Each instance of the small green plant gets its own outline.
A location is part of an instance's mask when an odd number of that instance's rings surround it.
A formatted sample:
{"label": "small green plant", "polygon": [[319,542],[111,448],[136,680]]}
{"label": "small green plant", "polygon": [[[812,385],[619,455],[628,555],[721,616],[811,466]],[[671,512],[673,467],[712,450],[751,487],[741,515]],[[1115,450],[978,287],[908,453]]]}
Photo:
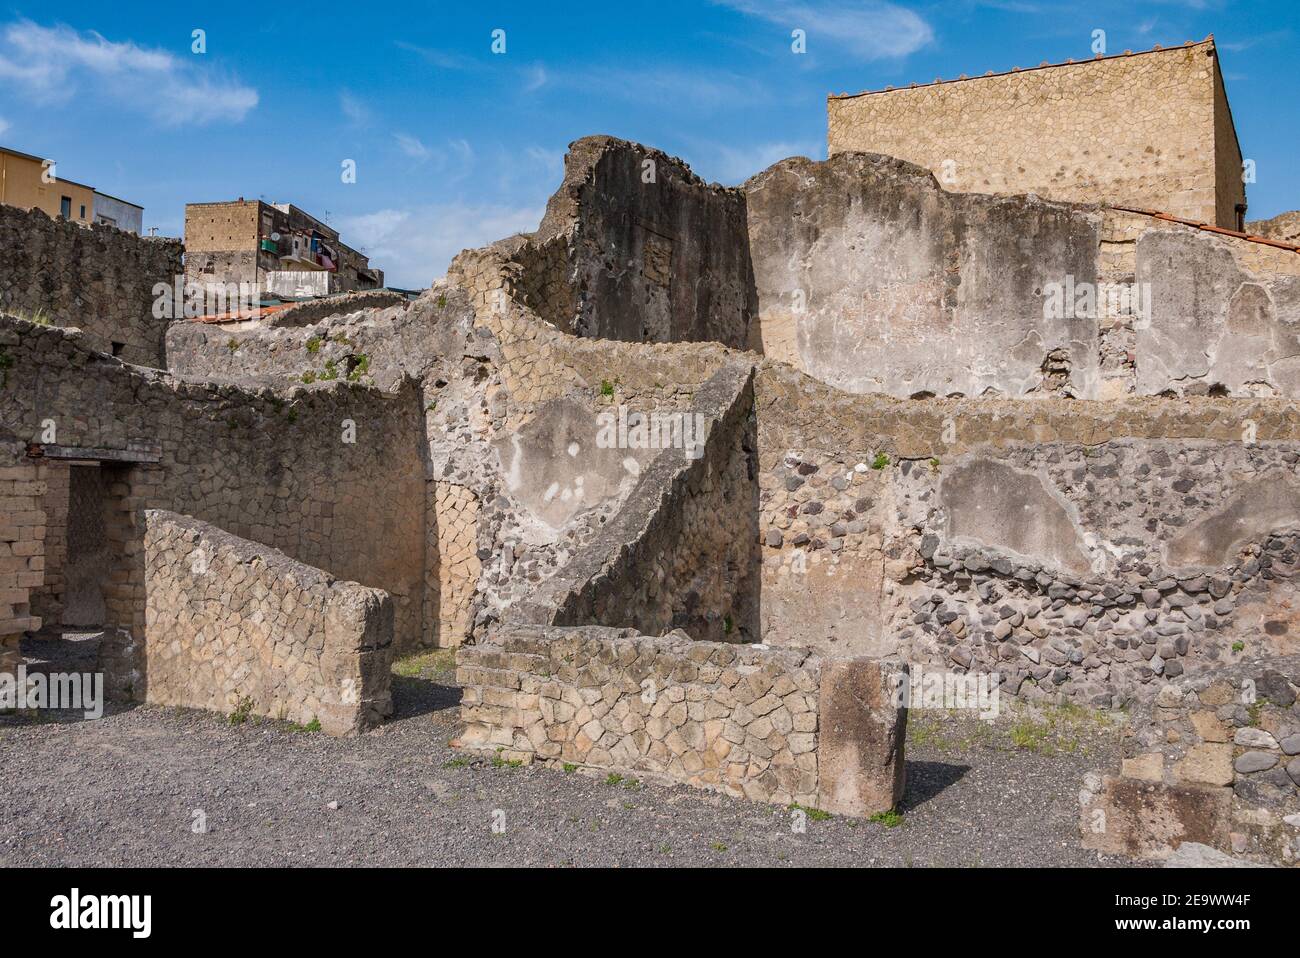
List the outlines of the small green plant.
{"label": "small green plant", "polygon": [[289,728],[295,732],[317,732],[321,731],[321,723],[317,717],[313,717],[311,721],[305,724],[291,723]]}
{"label": "small green plant", "polygon": [[719,852],[723,852],[727,851],[728,846],[724,843],[720,841],[715,841],[710,843],[710,848],[715,851]]}
{"label": "small green plant", "polygon": [[1253,728],[1259,727],[1260,718],[1263,709],[1267,703],[1267,700],[1261,697],[1254,702],[1246,706],[1248,717],[1248,725]]}
{"label": "small green plant", "polygon": [[666,843],[660,845],[658,850],[660,854],[668,855],[672,850],[672,846]]}
{"label": "small green plant", "polygon": [[932,457],[928,462],[931,470],[937,472],[940,468],[940,459]]}
{"label": "small green plant", "polygon": [[883,469],[890,464],[890,457],[886,454],[882,452],[876,454],[871,464],[871,468],[878,471]]}
{"label": "small green plant", "polygon": [[301,375],[301,381],[305,384],[309,385],[315,382],[317,378],[317,374],[312,370],[308,370]]}
{"label": "small green plant", "polygon": [[869,817],[869,821],[891,828],[897,827],[903,824],[903,816],[895,810],[892,809],[887,811],[877,813]]}
{"label": "small green plant", "polygon": [[524,762],[520,759],[504,759],[502,753],[505,747],[498,747],[491,763],[494,768],[520,768]]}
{"label": "small green plant", "polygon": [[447,301],[445,294],[439,296],[437,300],[437,306],[440,308],[445,308]]}
{"label": "small green plant", "polygon": [[326,362],[324,368],[319,377],[322,381],[334,380],[338,378],[338,373],[336,361],[331,359]]}
{"label": "small green plant", "polygon": [[426,406],[426,411],[431,412],[435,411],[437,406],[437,400],[431,402]]}
{"label": "small green plant", "polygon": [[637,778],[631,778],[626,780],[623,784],[624,789],[629,790],[640,790],[641,786]]}
{"label": "small green plant", "polygon": [[608,380],[602,380],[600,388],[600,395],[611,397],[615,394],[615,387],[614,383]]}
{"label": "small green plant", "polygon": [[567,774],[571,774],[575,772],[578,767],[576,764],[568,763],[563,763],[563,771]]}
{"label": "small green plant", "polygon": [[605,784],[613,786],[613,785],[617,785],[623,781],[623,776],[612,772],[607,775]]}
{"label": "small green plant", "polygon": [[444,762],[441,767],[444,769],[451,769],[465,767],[470,764],[468,760],[462,757],[457,757]]}
{"label": "small green plant", "polygon": [[349,361],[350,369],[347,375],[348,382],[358,382],[362,377],[368,373],[370,363],[368,355],[363,353],[355,357],[349,357]]}
{"label": "small green plant", "polygon": [[230,725],[239,725],[245,723],[250,716],[253,705],[253,700],[249,697],[245,696],[238,701],[235,708],[229,716]]}
{"label": "small green plant", "polygon": [[227,349],[232,353],[238,350],[238,349],[241,344],[239,340],[233,337],[228,340],[226,345]]}
{"label": "small green plant", "polygon": [[305,343],[305,348],[308,353],[314,355],[321,349],[322,341],[320,337],[316,336],[311,336]]}
{"label": "small green plant", "polygon": [[1240,641],[1237,641],[1232,644],[1231,648],[1233,652],[1240,652],[1244,650],[1245,646],[1244,642]]}
{"label": "small green plant", "polygon": [[733,630],[734,626],[732,615],[728,614],[724,616],[723,624],[724,628],[724,634],[730,635]]}
{"label": "small green plant", "polygon": [[808,819],[814,821],[824,821],[832,818],[832,814],[819,808],[805,806],[795,803],[788,806],[791,811],[800,811],[804,812]]}

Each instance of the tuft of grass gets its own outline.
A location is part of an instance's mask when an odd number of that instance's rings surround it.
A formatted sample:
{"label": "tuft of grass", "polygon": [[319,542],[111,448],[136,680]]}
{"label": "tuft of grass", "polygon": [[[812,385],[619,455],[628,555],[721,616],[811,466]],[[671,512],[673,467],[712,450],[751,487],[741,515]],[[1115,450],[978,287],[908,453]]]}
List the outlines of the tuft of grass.
{"label": "tuft of grass", "polygon": [[239,725],[246,722],[250,716],[253,705],[251,697],[245,696],[238,701],[235,708],[229,716],[230,725]]}
{"label": "tuft of grass", "polygon": [[869,817],[868,821],[878,824],[888,828],[893,828],[902,825],[904,820],[902,815],[892,808],[891,810],[877,813]]}
{"label": "tuft of grass", "polygon": [[728,846],[724,843],[720,841],[715,841],[710,843],[710,848],[715,851],[719,852],[723,852],[727,851]]}
{"label": "tuft of grass", "polygon": [[314,355],[319,352],[322,346],[322,339],[317,336],[311,336],[305,343],[305,348],[308,353]]}
{"label": "tuft of grass", "polygon": [[498,747],[495,754],[490,762],[494,768],[518,768],[523,765],[523,761],[519,759],[505,760],[501,754],[504,750],[504,747]]}
{"label": "tuft of grass", "polygon": [[608,380],[602,380],[600,388],[600,395],[612,397],[615,392],[615,387],[614,383]]}
{"label": "tuft of grass", "polygon": [[451,769],[465,767],[470,764],[469,760],[462,757],[456,757],[443,763],[441,767],[444,769]]}
{"label": "tuft of grass", "polygon": [[890,457],[886,454],[882,452],[876,454],[871,464],[871,468],[878,471],[882,470],[890,464]]}
{"label": "tuft of grass", "polygon": [[1244,650],[1245,646],[1244,641],[1237,641],[1232,644],[1231,648],[1233,652],[1240,652]]}
{"label": "tuft of grass", "polygon": [[426,675],[455,670],[455,649],[436,649],[417,653],[395,661],[392,667],[392,674],[405,678],[417,678]]}
{"label": "tuft of grass", "polygon": [[810,821],[824,821],[833,817],[831,813],[819,808],[804,806],[794,803],[788,806],[790,811],[803,811]]}
{"label": "tuft of grass", "polygon": [[309,385],[316,381],[317,375],[314,370],[308,370],[301,375],[301,380],[303,384],[307,384]]}
{"label": "tuft of grass", "polygon": [[612,772],[607,775],[605,782],[605,784],[613,786],[620,784],[623,780],[623,776]]}
{"label": "tuft of grass", "polygon": [[363,376],[368,374],[370,366],[370,362],[368,354],[363,353],[353,357],[349,357],[349,362],[350,368],[346,378],[350,382],[359,382]]}
{"label": "tuft of grass", "polygon": [[321,723],[317,717],[313,717],[311,721],[305,724],[290,723],[290,730],[296,732],[317,732],[321,731]]}
{"label": "tuft of grass", "polygon": [[563,771],[567,774],[571,774],[575,772],[578,767],[576,764],[568,763],[563,763]]}

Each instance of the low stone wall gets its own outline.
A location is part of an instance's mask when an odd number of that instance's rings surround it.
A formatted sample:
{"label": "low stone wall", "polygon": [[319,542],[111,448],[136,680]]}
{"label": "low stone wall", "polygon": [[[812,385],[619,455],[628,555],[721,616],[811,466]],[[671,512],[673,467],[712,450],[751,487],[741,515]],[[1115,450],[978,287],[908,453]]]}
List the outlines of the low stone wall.
{"label": "low stone wall", "polygon": [[1084,792],[1082,832],[1085,847],[1139,857],[1166,858],[1182,841],[1194,841],[1224,850],[1294,865],[1300,858],[1300,656],[1248,660],[1204,675],[1183,677],[1163,687],[1154,701],[1133,711],[1119,775],[1103,777]]}
{"label": "low stone wall", "polygon": [[386,592],[335,579],[326,573],[291,559],[279,551],[233,536],[209,524],[162,510],[146,511],[145,558],[146,614],[145,659],[146,701],[152,704],[190,707],[263,716],[305,724],[318,719],[322,729],[333,736],[355,732],[376,724],[393,711],[389,689],[393,641],[393,604]]}
{"label": "low stone wall", "polygon": [[0,673],[13,669],[21,659],[18,647],[22,633],[40,628],[41,620],[31,614],[30,604],[31,592],[41,586],[43,580],[45,517],[42,507],[45,485],[37,465],[22,457],[22,443],[4,440],[0,436]]}
{"label": "low stone wall", "polygon": [[42,313],[51,324],[82,328],[94,348],[132,363],[156,367],[163,365],[163,342],[168,320],[153,316],[155,283],[170,286],[183,272],[181,242],[173,239],[143,237],[101,224],[89,226],[51,218],[40,210],[27,211],[0,203],[0,310],[33,319]]}
{"label": "low stone wall", "polygon": [[519,627],[498,632],[486,643],[457,650],[464,728],[455,745],[499,754],[503,760],[581,765],[685,783],[759,801],[800,804],[842,814],[867,815],[892,809],[903,795],[905,710],[894,705],[893,687],[899,666],[868,660],[825,662],[807,653],[756,646],[692,641],[682,632],[647,638],[630,629]]}

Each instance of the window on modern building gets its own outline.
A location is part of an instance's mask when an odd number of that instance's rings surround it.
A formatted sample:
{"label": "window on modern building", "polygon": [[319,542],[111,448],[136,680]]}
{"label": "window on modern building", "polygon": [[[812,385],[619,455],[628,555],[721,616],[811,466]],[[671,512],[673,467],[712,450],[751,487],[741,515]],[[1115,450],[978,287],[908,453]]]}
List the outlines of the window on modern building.
{"label": "window on modern building", "polygon": [[60,215],[66,219],[71,219],[72,200],[71,197],[63,196],[60,202]]}

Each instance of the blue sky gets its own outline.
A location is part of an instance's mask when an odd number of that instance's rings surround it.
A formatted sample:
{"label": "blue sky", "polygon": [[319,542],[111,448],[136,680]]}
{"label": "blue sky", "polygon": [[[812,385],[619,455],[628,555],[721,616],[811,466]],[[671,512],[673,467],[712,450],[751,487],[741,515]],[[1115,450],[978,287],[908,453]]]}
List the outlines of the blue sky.
{"label": "blue sky", "polygon": [[[1243,152],[1257,162],[1258,178],[1249,195],[1252,219],[1300,207],[1300,103],[1291,91],[1300,43],[1300,5],[1293,0],[1090,0],[944,0],[894,3],[875,0],[718,0],[597,3],[528,2],[255,4],[98,2],[0,6],[0,144],[57,160],[59,174],[146,206],[145,225],[180,236],[184,203],[246,197],[293,203],[328,219],[351,245],[364,247],[394,286],[426,287],[458,250],[536,227],[546,200],[558,183],[566,143],[584,134],[607,133],[647,143],[684,158],[703,178],[733,184],[789,154],[825,157],[825,95],[1091,56],[1092,30],[1105,29],[1109,53],[1217,36]],[[793,29],[806,30],[807,53],[791,52]],[[356,161],[356,183],[342,183],[341,163]],[[191,52],[195,29],[206,31],[206,53]],[[505,30],[505,53],[491,52],[494,29]]]}

